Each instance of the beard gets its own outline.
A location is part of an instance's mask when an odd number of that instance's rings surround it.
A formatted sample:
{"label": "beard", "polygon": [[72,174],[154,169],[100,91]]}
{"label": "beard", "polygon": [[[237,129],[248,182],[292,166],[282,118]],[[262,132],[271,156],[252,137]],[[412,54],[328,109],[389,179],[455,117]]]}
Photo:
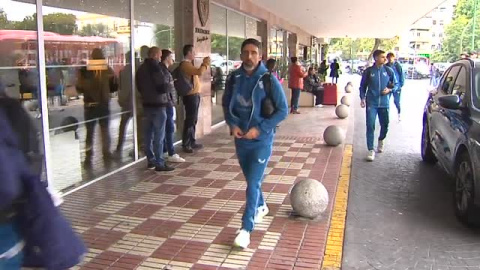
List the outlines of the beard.
{"label": "beard", "polygon": [[255,69],[256,67],[256,65],[252,62],[244,62],[243,65],[244,69],[248,71],[251,71]]}

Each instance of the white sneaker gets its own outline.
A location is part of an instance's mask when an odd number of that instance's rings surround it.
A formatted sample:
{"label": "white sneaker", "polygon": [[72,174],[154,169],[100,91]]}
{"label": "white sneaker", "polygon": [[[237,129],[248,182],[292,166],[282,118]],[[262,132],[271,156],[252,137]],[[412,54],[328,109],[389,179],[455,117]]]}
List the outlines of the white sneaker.
{"label": "white sneaker", "polygon": [[254,221],[256,223],[261,223],[263,222],[263,218],[269,213],[269,209],[266,204],[262,206],[260,206],[257,210],[257,212],[255,216]]}
{"label": "white sneaker", "polygon": [[174,156],[168,156],[167,158],[167,162],[176,163],[184,163],[186,160],[182,158],[177,154],[172,155]]}
{"label": "white sneaker", "polygon": [[378,147],[377,149],[378,153],[383,153],[385,149],[384,141],[383,140],[379,140],[378,143]]}
{"label": "white sneaker", "polygon": [[370,150],[367,156],[367,161],[374,161],[375,159],[375,151],[371,150],[371,152]]}
{"label": "white sneaker", "polygon": [[321,108],[325,107],[321,104],[317,105],[315,105],[315,108]]}
{"label": "white sneaker", "polygon": [[235,239],[233,245],[240,248],[245,249],[249,246],[250,242],[250,233],[247,231],[243,229],[241,229]]}

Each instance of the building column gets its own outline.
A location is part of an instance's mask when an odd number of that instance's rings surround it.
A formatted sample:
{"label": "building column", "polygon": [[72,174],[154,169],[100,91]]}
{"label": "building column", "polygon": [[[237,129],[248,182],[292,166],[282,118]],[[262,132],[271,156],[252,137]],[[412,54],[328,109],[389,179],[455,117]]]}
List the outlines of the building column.
{"label": "building column", "polygon": [[[194,45],[196,56],[194,62],[195,67],[199,67],[202,63],[204,57],[210,56],[211,52],[210,21],[210,0],[201,1],[195,0],[174,0],[175,18],[175,54],[177,62],[183,60],[183,45],[190,44]],[[199,111],[199,118],[197,126],[197,136],[201,137],[211,132],[212,118],[211,83],[211,72],[210,68],[200,77],[201,85],[201,101]],[[183,129],[184,111],[182,105],[178,110],[177,125],[179,130]]]}
{"label": "building column", "polygon": [[293,57],[297,57],[298,39],[296,34],[292,33],[288,35],[288,42],[289,54],[289,58]]}
{"label": "building column", "polygon": [[260,37],[262,45],[262,49],[261,53],[262,53],[263,60],[267,60],[268,58],[268,49],[270,40],[269,29],[270,29],[269,25],[267,21],[258,21],[257,24],[257,35]]}

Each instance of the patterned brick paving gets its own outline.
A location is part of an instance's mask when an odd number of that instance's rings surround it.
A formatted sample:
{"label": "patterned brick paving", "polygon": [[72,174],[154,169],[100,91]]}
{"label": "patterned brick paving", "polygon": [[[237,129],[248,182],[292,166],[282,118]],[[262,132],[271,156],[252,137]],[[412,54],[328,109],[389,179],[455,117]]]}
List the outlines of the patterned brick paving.
{"label": "patterned brick paving", "polygon": [[320,138],[308,137],[278,136],[274,146],[274,151],[263,186],[264,194],[271,212],[253,233],[251,246],[246,251],[230,248],[236,232],[240,227],[245,197],[245,181],[235,156],[232,138],[226,137],[226,129],[221,129],[203,140],[207,148],[187,158],[187,163],[179,165],[174,172],[161,174],[145,170],[143,163],[91,185],[68,196],[62,208],[76,230],[80,233],[90,249],[87,257],[80,269],[292,269],[319,269],[322,262],[332,206],[332,200],[326,213],[317,221],[309,221],[293,216],[288,194],[293,184],[308,177],[316,179],[324,183],[332,199],[335,194],[342,159],[343,147],[329,148]]}

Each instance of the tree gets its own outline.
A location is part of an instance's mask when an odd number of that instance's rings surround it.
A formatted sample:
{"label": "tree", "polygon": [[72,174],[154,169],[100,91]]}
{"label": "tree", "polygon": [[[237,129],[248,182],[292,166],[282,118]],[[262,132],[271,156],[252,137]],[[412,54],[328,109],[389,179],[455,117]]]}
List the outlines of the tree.
{"label": "tree", "polygon": [[[479,9],[477,9],[476,15],[477,19],[475,27],[476,31],[472,33],[474,10],[474,4],[472,0],[458,0],[458,2],[454,12],[453,19],[449,25],[445,28],[445,37],[442,43],[441,50],[433,55],[432,60],[441,62],[448,61],[453,61],[459,58],[459,54],[473,50],[478,50],[480,43],[480,38]],[[471,44],[472,34],[475,38],[475,43],[473,48]]]}
{"label": "tree", "polygon": [[10,22],[8,20],[7,15],[2,8],[1,10],[0,8],[0,30],[3,29],[9,29],[10,27]]}
{"label": "tree", "polygon": [[160,47],[161,48],[173,49],[174,47],[174,28],[169,26],[160,24],[156,24],[155,26],[154,33],[156,41],[156,46]]}
{"label": "tree", "polygon": [[88,24],[82,27],[82,28],[79,33],[79,35],[84,36],[94,36],[107,37],[111,37],[108,26],[104,24],[100,23],[96,24]]}
{"label": "tree", "polygon": [[58,13],[54,13],[43,16],[44,30],[47,31],[53,32],[65,35],[70,35],[74,34],[77,30],[76,20],[76,16],[72,14]]}
{"label": "tree", "polygon": [[331,40],[329,47],[330,51],[337,51],[341,52],[341,55],[344,60],[358,59],[360,54],[368,55],[367,59],[370,58],[373,51],[377,49],[381,49],[385,51],[390,51],[394,49],[397,44],[399,39],[398,36],[390,39],[384,39],[362,38],[357,39],[345,38],[335,38]]}
{"label": "tree", "polygon": [[372,48],[370,53],[368,57],[367,56],[367,61],[369,62],[371,61],[373,57],[373,53],[377,50],[378,50],[381,44],[382,44],[382,40],[378,38],[375,38],[373,48]]}

